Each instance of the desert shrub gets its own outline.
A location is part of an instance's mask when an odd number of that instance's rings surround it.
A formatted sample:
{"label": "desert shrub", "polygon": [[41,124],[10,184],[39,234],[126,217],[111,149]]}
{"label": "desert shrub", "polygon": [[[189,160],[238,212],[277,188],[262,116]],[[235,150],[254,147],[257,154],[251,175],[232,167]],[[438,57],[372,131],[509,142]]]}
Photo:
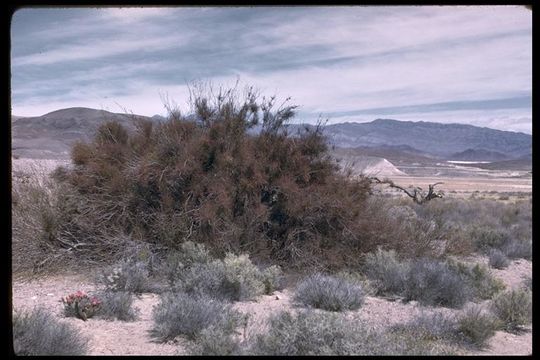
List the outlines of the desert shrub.
{"label": "desert shrub", "polygon": [[184,293],[166,293],[161,296],[160,303],[154,307],[153,314],[154,325],[152,331],[154,337],[161,341],[166,341],[175,338],[176,336],[183,335],[192,340],[196,338],[203,330],[212,326],[217,327],[222,334],[225,335],[232,333],[240,319],[239,313],[233,310],[229,304],[223,302],[204,295],[191,295]]}
{"label": "desert shrub", "polygon": [[474,295],[468,283],[462,279],[459,274],[452,270],[446,263],[429,259],[422,258],[417,260],[412,263],[406,280],[404,295],[406,300],[418,300],[422,305],[441,306],[446,306],[454,308],[460,308]]}
{"label": "desert shrub", "polygon": [[[122,126],[109,123],[102,126],[91,141],[77,144],[71,153],[75,167],[67,170],[62,183],[71,189],[71,214],[61,226],[63,241],[89,244],[73,249],[78,254],[92,248],[94,261],[117,259],[120,242],[106,242],[118,234],[130,234],[133,241],[152,244],[161,251],[178,250],[187,240],[206,244],[214,256],[223,257],[227,252],[248,253],[257,261],[298,268],[316,265],[327,268],[342,268],[365,252],[375,250],[378,245],[390,244],[397,250],[419,254],[432,250],[432,239],[439,238],[440,228],[433,228],[432,222],[414,219],[411,226],[404,221],[394,221],[385,211],[373,212],[380,198],[373,199],[368,207],[370,183],[364,176],[352,178],[341,172],[329,154],[327,142],[320,126],[307,126],[294,133],[285,125],[295,114],[295,107],[286,102],[278,108],[274,97],[260,99],[254,90],[242,96],[236,90],[212,92],[199,90],[192,93],[190,115],[183,116],[173,110],[168,121],[152,124],[141,121],[131,130],[123,130]],[[381,224],[391,230],[381,232]]]}
{"label": "desert shrub", "polygon": [[166,279],[170,286],[173,286],[178,280],[185,270],[196,264],[207,264],[215,260],[211,255],[209,251],[205,245],[200,243],[195,243],[191,241],[186,241],[180,245],[180,249],[168,251],[158,266],[157,272],[164,278]]}
{"label": "desert shrub", "polygon": [[510,263],[509,260],[503,252],[497,249],[491,249],[489,253],[489,266],[490,266],[496,269],[504,269],[508,267]]}
{"label": "desert shrub", "polygon": [[152,292],[154,287],[150,278],[147,266],[144,262],[140,261],[123,260],[112,266],[109,266],[101,270],[96,279],[96,282],[104,286],[105,290],[112,291],[131,292],[135,293]]}
{"label": "desert shrub", "polygon": [[284,285],[284,279],[283,272],[280,267],[276,265],[273,265],[266,268],[262,271],[262,279],[264,286],[264,293],[268,295],[273,293],[274,291],[283,289]]}
{"label": "desert shrub", "polygon": [[533,282],[532,283],[532,278],[531,276],[527,276],[523,281],[522,283],[524,288],[527,289],[532,292]]}
{"label": "desert shrub", "polygon": [[439,355],[451,353],[450,347],[444,344],[429,340],[429,341],[420,342],[408,333],[399,334],[377,330],[358,320],[349,319],[338,313],[318,312],[312,310],[301,312],[295,315],[285,312],[278,313],[269,319],[269,331],[259,335],[252,339],[245,352],[249,354],[262,355],[398,355]]}
{"label": "desert shrub", "polygon": [[485,253],[494,248],[497,249],[501,249],[511,242],[511,236],[507,230],[494,229],[489,227],[474,227],[471,232],[471,235],[477,249]]}
{"label": "desert shrub", "polygon": [[515,241],[526,244],[532,237],[532,210],[530,202],[521,200],[516,202],[508,203],[495,200],[443,198],[435,202],[430,202],[422,206],[414,205],[414,209],[420,219],[434,219],[437,224],[448,229],[445,236],[447,253],[457,255],[466,255],[471,252],[478,251],[486,254],[492,249],[498,249],[506,253],[504,248]]}
{"label": "desert shrub", "polygon": [[376,296],[378,289],[373,283],[367,276],[358,270],[341,270],[333,275],[338,278],[340,278],[350,283],[359,284],[364,292],[365,296]]}
{"label": "desert shrub", "polygon": [[319,273],[315,273],[302,281],[297,285],[294,296],[294,300],[304,305],[330,311],[335,311],[354,310],[360,308],[364,301],[364,293],[359,283],[352,283],[342,278],[333,276],[326,275]]}
{"label": "desert shrub", "polygon": [[391,332],[395,334],[406,334],[415,337],[419,342],[426,341],[442,341],[457,342],[457,329],[458,325],[455,316],[440,311],[428,312],[423,311],[411,320],[405,323],[395,325],[391,327]]}
{"label": "desert shrub", "polygon": [[472,299],[478,299],[482,300],[491,299],[496,294],[506,288],[503,281],[492,276],[488,267],[482,264],[469,264],[451,259],[447,259],[447,263],[451,270],[459,275],[468,286],[472,293]]}
{"label": "desert shrub", "polygon": [[210,263],[204,264],[196,264],[184,270],[180,274],[176,276],[176,280],[173,287],[175,290],[197,295],[203,294],[221,300],[230,300],[238,294],[238,287],[235,288],[234,285],[227,281],[225,274],[225,270],[223,262],[216,260]]}
{"label": "desert shrub", "polygon": [[210,326],[210,327],[203,329],[197,336],[195,340],[189,343],[188,350],[191,355],[223,356],[226,355],[238,355],[242,353],[242,350],[240,342],[233,334],[229,333],[224,334],[221,328],[214,326]]}
{"label": "desert shrub", "polygon": [[228,253],[223,260],[217,259],[210,261],[206,256],[203,262],[191,262],[189,266],[182,265],[177,267],[177,270],[173,277],[174,279],[173,287],[178,290],[189,293],[196,294],[205,294],[212,297],[224,300],[237,301],[252,299],[264,293],[268,294],[275,289],[280,287],[281,275],[281,271],[279,267],[274,266],[262,271],[250,261],[248,254],[236,255]]}
{"label": "desert shrub", "polygon": [[379,248],[376,252],[366,254],[364,259],[363,272],[372,282],[377,291],[377,295],[402,294],[405,288],[406,280],[409,270],[407,262],[402,262],[397,259],[396,252],[392,250],[386,251]]}
{"label": "desert shrub", "polygon": [[60,322],[45,310],[41,308],[38,308],[27,312],[25,311],[21,312],[15,311],[13,315],[13,344],[15,353],[20,356],[65,355],[82,355],[86,354],[88,347],[88,339],[84,336],[74,326]]}
{"label": "desert shrub", "polygon": [[353,322],[345,320],[332,313],[301,312],[295,315],[284,311],[271,317],[269,322],[270,328],[264,335],[257,335],[247,353],[261,355],[348,355],[355,344],[355,334],[359,339],[366,330],[361,328]]}
{"label": "desert shrub", "polygon": [[532,260],[532,241],[528,240],[514,240],[504,245],[502,250],[507,257],[511,259],[524,258],[522,259]]}
{"label": "desert shrub", "polygon": [[492,300],[491,307],[492,312],[499,318],[502,323],[502,327],[504,330],[511,331],[519,330],[521,326],[530,324],[532,320],[532,294],[528,290],[517,289],[503,292],[498,295]]}
{"label": "desert shrub", "polygon": [[500,326],[500,321],[492,314],[479,305],[474,304],[466,308],[463,313],[459,316],[457,321],[458,325],[457,330],[463,339],[465,341],[480,347],[485,346],[488,339],[492,337]]}
{"label": "desert shrub", "polygon": [[138,320],[138,309],[133,308],[133,294],[125,291],[106,291],[99,294],[99,298],[101,301],[101,306],[97,312],[97,316],[106,319],[110,320],[133,321]]}
{"label": "desert shrub", "polygon": [[228,253],[223,261],[226,279],[232,286],[236,290],[232,300],[240,300],[251,299],[261,294],[265,293],[265,285],[263,281],[263,276],[259,268],[252,263],[247,254],[239,255]]}

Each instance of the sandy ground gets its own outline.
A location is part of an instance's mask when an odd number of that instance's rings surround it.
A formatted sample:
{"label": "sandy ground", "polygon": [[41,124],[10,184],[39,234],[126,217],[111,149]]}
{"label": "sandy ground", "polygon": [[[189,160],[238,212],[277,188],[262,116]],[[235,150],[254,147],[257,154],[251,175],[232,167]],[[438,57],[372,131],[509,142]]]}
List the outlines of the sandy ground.
{"label": "sandy ground", "polygon": [[[85,276],[69,274],[51,276],[27,281],[17,280],[13,283],[12,303],[15,309],[31,309],[39,304],[55,314],[63,321],[72,324],[82,331],[90,340],[90,355],[163,355],[186,354],[185,340],[179,339],[175,342],[162,344],[152,341],[149,331],[152,327],[152,308],[159,302],[159,294],[143,294],[134,302],[134,306],[139,309],[139,319],[133,322],[109,321],[93,318],[85,322],[76,318],[65,318],[62,314],[61,297],[78,290],[90,293],[96,290],[89,273]],[[416,302],[406,303],[368,296],[364,304],[359,310],[348,312],[347,316],[364,320],[375,327],[386,326],[406,322],[422,311],[431,311],[435,309],[419,306]],[[238,335],[250,337],[265,330],[267,318],[281,310],[297,311],[299,308],[291,301],[292,289],[288,288],[270,295],[261,296],[255,301],[238,302],[234,304],[234,308],[249,315],[247,327]],[[516,335],[499,331],[489,342],[488,347],[481,351],[469,351],[465,354],[478,355],[526,355],[532,353],[532,335],[530,326],[527,332]],[[492,270],[494,275],[502,279],[509,288],[521,286],[524,277],[532,275],[532,265],[530,261],[520,259],[512,262],[508,268],[503,270]],[[473,257],[465,260],[487,262],[487,258]],[[455,312],[460,310],[445,309],[444,311]]]}

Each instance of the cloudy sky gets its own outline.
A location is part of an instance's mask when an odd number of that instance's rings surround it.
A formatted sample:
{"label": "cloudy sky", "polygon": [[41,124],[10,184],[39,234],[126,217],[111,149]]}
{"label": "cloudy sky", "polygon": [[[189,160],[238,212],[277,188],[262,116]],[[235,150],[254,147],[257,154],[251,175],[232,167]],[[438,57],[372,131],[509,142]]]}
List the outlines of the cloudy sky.
{"label": "cloudy sky", "polygon": [[532,132],[532,12],[521,6],[375,6],[355,7],[232,7],[118,8],[22,8],[13,15],[11,29],[11,90],[12,114],[20,116],[38,116],[57,109],[80,106],[119,112],[124,110],[143,115],[166,114],[162,98],[167,97],[182,109],[187,109],[187,83],[194,80],[210,80],[217,85],[232,86],[238,78],[241,85],[254,85],[264,95],[276,95],[280,98],[292,97],[292,102],[299,105],[298,122],[316,122],[320,115],[331,123],[350,121],[365,122],[379,118],[450,123],[463,123],[528,133]]}

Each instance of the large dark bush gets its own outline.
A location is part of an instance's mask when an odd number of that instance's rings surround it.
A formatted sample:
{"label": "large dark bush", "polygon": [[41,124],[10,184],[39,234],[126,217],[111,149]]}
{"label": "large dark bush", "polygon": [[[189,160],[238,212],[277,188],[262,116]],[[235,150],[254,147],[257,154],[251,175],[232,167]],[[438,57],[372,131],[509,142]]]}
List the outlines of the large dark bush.
{"label": "large dark bush", "polygon": [[92,141],[76,144],[72,151],[74,168],[62,176],[73,190],[64,203],[72,208],[61,227],[61,234],[71,242],[85,243],[75,250],[93,249],[93,257],[109,258],[122,247],[119,241],[104,241],[107,237],[118,239],[119,234],[127,234],[135,241],[145,241],[160,249],[177,249],[187,240],[207,244],[215,255],[223,256],[226,252],[249,253],[253,258],[295,266],[320,265],[339,266],[391,237],[380,231],[382,225],[365,206],[371,184],[365,177],[350,178],[342,172],[327,152],[327,143],[320,126],[311,126],[290,135],[286,123],[295,116],[295,107],[285,103],[277,108],[275,98],[261,98],[251,89],[242,98],[236,90],[222,91],[215,95],[201,87],[193,87],[191,96],[191,116],[182,116],[175,110],[164,123],[138,121],[133,132],[112,121],[103,124]]}

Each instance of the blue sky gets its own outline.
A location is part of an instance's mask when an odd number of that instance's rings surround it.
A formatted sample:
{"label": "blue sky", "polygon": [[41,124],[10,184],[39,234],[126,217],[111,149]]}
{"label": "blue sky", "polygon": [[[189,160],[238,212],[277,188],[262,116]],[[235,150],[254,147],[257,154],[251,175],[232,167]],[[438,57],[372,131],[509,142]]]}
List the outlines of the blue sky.
{"label": "blue sky", "polygon": [[21,9],[14,14],[11,27],[11,87],[12,113],[21,116],[38,116],[57,109],[79,106],[145,115],[166,114],[162,99],[166,97],[187,112],[188,81],[209,80],[216,85],[232,86],[238,78],[241,85],[253,85],[264,95],[276,95],[280,98],[292,97],[292,102],[299,105],[298,122],[316,122],[320,115],[331,122],[367,122],[378,118],[449,123],[462,123],[528,133],[532,131],[532,12],[522,6],[362,6],[313,7],[235,7],[31,8]]}

